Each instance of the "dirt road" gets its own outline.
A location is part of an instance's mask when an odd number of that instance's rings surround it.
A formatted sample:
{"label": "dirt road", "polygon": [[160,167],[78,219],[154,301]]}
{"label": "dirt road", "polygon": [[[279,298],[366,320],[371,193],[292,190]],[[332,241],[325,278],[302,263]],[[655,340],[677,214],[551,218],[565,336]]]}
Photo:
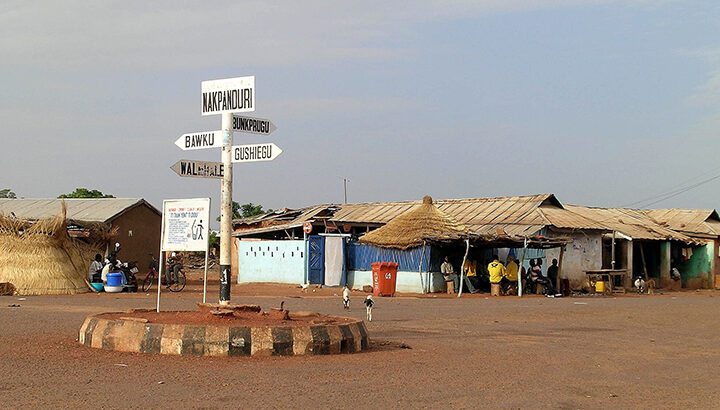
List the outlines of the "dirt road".
{"label": "dirt road", "polygon": [[[92,294],[62,297],[0,297],[0,395],[4,407],[76,407],[287,408],[330,407],[375,408],[382,407],[487,408],[659,408],[720,408],[720,293],[705,291],[660,296],[588,297],[553,299],[537,297],[522,298],[387,298],[376,301],[375,320],[367,325],[375,347],[367,353],[319,357],[203,358],[117,353],[87,348],[76,344],[77,332],[85,316],[94,312],[123,310],[134,307],[154,307],[154,294]],[[278,290],[279,297],[246,296],[259,290],[235,288],[233,302],[261,304],[265,309],[279,305],[281,299],[290,310],[313,310],[331,314],[344,315],[340,298],[323,288],[325,296],[307,295],[290,288]],[[201,294],[194,288],[179,294],[163,294],[163,307],[169,309],[193,309]],[[350,317],[364,317],[360,294],[352,295]],[[218,293],[213,285],[210,290],[211,299]],[[398,348],[400,343],[406,343],[411,349]]]}

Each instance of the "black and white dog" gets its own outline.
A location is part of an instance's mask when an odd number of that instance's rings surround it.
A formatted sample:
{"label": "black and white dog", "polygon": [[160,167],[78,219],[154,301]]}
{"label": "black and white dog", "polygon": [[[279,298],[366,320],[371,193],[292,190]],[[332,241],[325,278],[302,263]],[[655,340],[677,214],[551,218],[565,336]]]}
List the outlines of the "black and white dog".
{"label": "black and white dog", "polygon": [[372,309],[374,304],[374,300],[372,297],[372,295],[368,295],[366,299],[365,298],[364,303],[366,306],[366,311],[367,319],[368,321],[372,321]]}

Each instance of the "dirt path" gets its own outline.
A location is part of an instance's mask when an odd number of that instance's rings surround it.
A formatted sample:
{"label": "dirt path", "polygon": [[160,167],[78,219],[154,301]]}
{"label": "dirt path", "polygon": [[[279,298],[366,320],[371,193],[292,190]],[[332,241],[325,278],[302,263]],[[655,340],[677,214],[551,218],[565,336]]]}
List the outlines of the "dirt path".
{"label": "dirt path", "polygon": [[[415,407],[589,408],[670,407],[717,408],[720,404],[720,316],[720,293],[706,291],[659,296],[604,298],[484,298],[451,299],[387,298],[376,301],[375,320],[367,325],[375,346],[370,352],[351,355],[311,357],[235,358],[231,359],[178,357],[110,352],[82,347],[75,342],[78,330],[86,314],[154,306],[154,294],[86,295],[62,297],[0,297],[0,396],[5,407],[180,407],[185,408],[350,407]],[[283,297],[246,296],[261,289],[237,287],[232,299],[239,303],[257,303],[265,308],[277,306],[282,299],[288,309],[344,315],[340,298],[331,294],[318,297],[300,295],[298,288],[276,289]],[[181,294],[163,293],[163,307],[170,309],[192,309],[201,294],[194,286]],[[362,318],[361,295],[352,295],[350,316]],[[211,287],[211,298],[216,298],[217,289]],[[402,342],[412,349],[398,348]]]}

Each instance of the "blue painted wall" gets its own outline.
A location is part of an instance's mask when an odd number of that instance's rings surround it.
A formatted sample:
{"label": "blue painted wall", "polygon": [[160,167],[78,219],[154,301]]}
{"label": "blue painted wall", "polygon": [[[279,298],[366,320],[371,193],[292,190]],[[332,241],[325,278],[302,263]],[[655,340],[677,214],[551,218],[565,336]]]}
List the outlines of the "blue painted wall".
{"label": "blue painted wall", "polygon": [[299,284],[304,283],[305,246],[303,240],[280,240],[278,241],[238,241],[238,283],[257,282],[269,282]]}

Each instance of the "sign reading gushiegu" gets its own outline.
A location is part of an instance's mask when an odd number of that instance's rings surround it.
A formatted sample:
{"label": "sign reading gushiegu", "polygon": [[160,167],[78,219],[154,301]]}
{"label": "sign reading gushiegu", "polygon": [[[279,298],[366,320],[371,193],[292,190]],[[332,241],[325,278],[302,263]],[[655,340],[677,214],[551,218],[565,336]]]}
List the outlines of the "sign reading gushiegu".
{"label": "sign reading gushiegu", "polygon": [[204,81],[201,83],[202,99],[202,115],[210,115],[228,112],[230,113],[249,112],[255,111],[255,76],[241,77],[226,79]]}
{"label": "sign reading gushiegu", "polygon": [[207,251],[208,245],[208,233],[210,213],[210,198],[197,198],[193,199],[172,199],[163,201],[162,242],[161,251]]}

